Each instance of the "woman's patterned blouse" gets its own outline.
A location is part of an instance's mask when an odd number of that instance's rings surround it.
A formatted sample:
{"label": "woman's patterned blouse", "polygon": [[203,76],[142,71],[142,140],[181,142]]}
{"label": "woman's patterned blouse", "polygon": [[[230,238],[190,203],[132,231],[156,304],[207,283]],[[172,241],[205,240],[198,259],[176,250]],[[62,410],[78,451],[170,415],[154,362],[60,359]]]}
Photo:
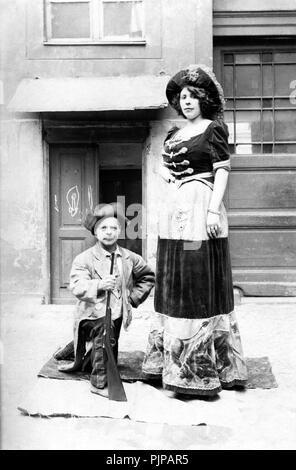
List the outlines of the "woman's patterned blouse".
{"label": "woman's patterned blouse", "polygon": [[228,144],[228,129],[226,125],[223,121],[212,121],[204,132],[185,140],[178,137],[179,128],[176,126],[170,130],[164,142],[163,163],[170,171],[173,176],[178,179],[201,173],[215,172],[218,168],[223,168],[230,171],[230,154]]}

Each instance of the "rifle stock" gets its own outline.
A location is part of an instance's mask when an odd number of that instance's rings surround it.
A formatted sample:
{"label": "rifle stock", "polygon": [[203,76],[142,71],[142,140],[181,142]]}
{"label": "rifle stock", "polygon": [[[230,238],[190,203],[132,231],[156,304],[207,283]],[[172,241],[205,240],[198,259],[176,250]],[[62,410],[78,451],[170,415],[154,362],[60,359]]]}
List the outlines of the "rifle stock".
{"label": "rifle stock", "polygon": [[[120,376],[117,365],[114,355],[112,347],[111,328],[111,317],[110,298],[112,292],[108,291],[107,296],[106,313],[105,317],[104,340],[104,346],[106,354],[107,366],[107,376],[108,396],[109,400],[122,401],[127,401],[126,395],[124,389]],[[113,274],[114,258],[115,254],[113,252],[111,255],[111,265],[110,274]]]}

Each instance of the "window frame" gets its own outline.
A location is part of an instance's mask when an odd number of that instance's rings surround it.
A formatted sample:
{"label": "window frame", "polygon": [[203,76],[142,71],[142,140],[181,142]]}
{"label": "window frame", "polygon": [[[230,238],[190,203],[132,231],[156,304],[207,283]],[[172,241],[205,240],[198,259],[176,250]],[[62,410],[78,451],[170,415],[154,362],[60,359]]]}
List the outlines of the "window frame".
{"label": "window frame", "polygon": [[[67,45],[118,45],[146,45],[145,16],[145,0],[43,0],[44,32],[44,45]],[[141,3],[142,5],[142,37],[137,39],[133,38],[124,38],[120,39],[120,36],[103,38],[103,4],[106,3],[130,3],[128,2]],[[89,7],[90,35],[88,38],[52,38],[52,24],[50,19],[51,13],[51,5],[55,3],[87,3]]]}
{"label": "window frame", "polygon": [[[233,38],[224,39],[214,38],[214,61],[215,67],[214,71],[223,88],[224,67],[223,54],[241,54],[248,53],[252,54],[259,53],[284,53],[291,52],[296,53],[296,47],[289,39],[285,40],[277,40],[273,38],[268,38],[264,40],[261,38],[248,38],[250,44],[244,43],[241,37],[241,41]],[[277,157],[290,155],[295,156],[295,151],[285,152],[274,152],[274,145],[285,144],[285,141],[276,141],[273,134],[273,152],[263,152],[263,144],[270,144],[264,141],[261,128],[261,139],[259,143],[261,146],[261,152],[244,153],[242,152],[236,153],[235,151],[230,153],[237,158],[243,157],[259,157],[268,156]],[[261,113],[267,109],[261,105],[261,108],[253,108],[235,109],[226,108],[225,111],[229,111],[234,113],[234,142],[229,142],[233,147],[241,142],[235,142],[235,117],[236,111],[258,111]],[[273,104],[272,109],[273,116],[276,111],[284,110],[288,108],[275,107],[276,100],[284,96],[273,95],[272,100]],[[235,100],[248,99],[248,97],[241,97],[238,96],[231,98]],[[296,138],[288,142],[290,144],[296,144]],[[263,104],[263,99],[268,98],[262,95],[259,98]],[[296,109],[296,106],[291,104],[288,109]],[[248,144],[251,145],[257,145],[257,140]],[[275,129],[275,120],[273,120],[273,129]],[[256,99],[255,95],[250,98]]]}

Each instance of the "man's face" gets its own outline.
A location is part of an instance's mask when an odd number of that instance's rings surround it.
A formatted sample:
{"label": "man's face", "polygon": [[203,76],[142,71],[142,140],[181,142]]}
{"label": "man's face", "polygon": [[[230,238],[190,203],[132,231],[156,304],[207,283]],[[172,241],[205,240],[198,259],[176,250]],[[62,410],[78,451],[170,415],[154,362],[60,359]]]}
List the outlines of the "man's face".
{"label": "man's face", "polygon": [[120,225],[117,219],[113,217],[108,217],[103,219],[96,224],[94,232],[96,237],[102,244],[106,246],[110,246],[114,245],[117,241],[119,237],[121,229]]}

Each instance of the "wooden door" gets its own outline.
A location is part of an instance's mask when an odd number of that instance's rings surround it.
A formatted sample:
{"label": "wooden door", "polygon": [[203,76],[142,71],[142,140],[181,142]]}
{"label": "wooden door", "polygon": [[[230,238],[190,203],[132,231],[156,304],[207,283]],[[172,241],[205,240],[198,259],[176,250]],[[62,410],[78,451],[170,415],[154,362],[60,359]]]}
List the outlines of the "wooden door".
{"label": "wooden door", "polygon": [[75,256],[95,243],[95,239],[82,225],[87,211],[92,210],[96,202],[97,196],[97,177],[95,161],[95,149],[91,146],[52,145],[50,149],[50,201],[51,223],[51,295],[53,303],[70,303],[75,300],[69,289],[69,275],[72,262]]}
{"label": "wooden door", "polygon": [[[69,290],[69,275],[72,263],[75,256],[94,244],[96,240],[83,226],[83,221],[86,213],[100,203],[116,202],[117,198],[121,198],[126,215],[134,221],[138,221],[139,227],[134,227],[133,234],[137,234],[136,238],[126,234],[120,240],[120,245],[142,254],[142,237],[141,233],[142,215],[141,211],[142,205],[142,145],[138,143],[119,143],[113,142],[94,145],[80,144],[61,145],[55,144],[50,146],[50,206],[51,228],[51,302],[56,303],[73,303],[75,299]],[[132,210],[134,205],[140,209],[140,214],[134,214]]]}
{"label": "wooden door", "polygon": [[263,40],[258,42],[236,44],[230,39],[216,45],[214,57],[215,71],[224,88],[226,103],[225,120],[229,126],[232,168],[226,197],[228,208],[230,231],[230,244],[233,272],[234,286],[239,287],[245,295],[258,296],[296,296],[296,139],[295,135],[296,121],[296,108],[294,96],[296,67],[296,46]]}

